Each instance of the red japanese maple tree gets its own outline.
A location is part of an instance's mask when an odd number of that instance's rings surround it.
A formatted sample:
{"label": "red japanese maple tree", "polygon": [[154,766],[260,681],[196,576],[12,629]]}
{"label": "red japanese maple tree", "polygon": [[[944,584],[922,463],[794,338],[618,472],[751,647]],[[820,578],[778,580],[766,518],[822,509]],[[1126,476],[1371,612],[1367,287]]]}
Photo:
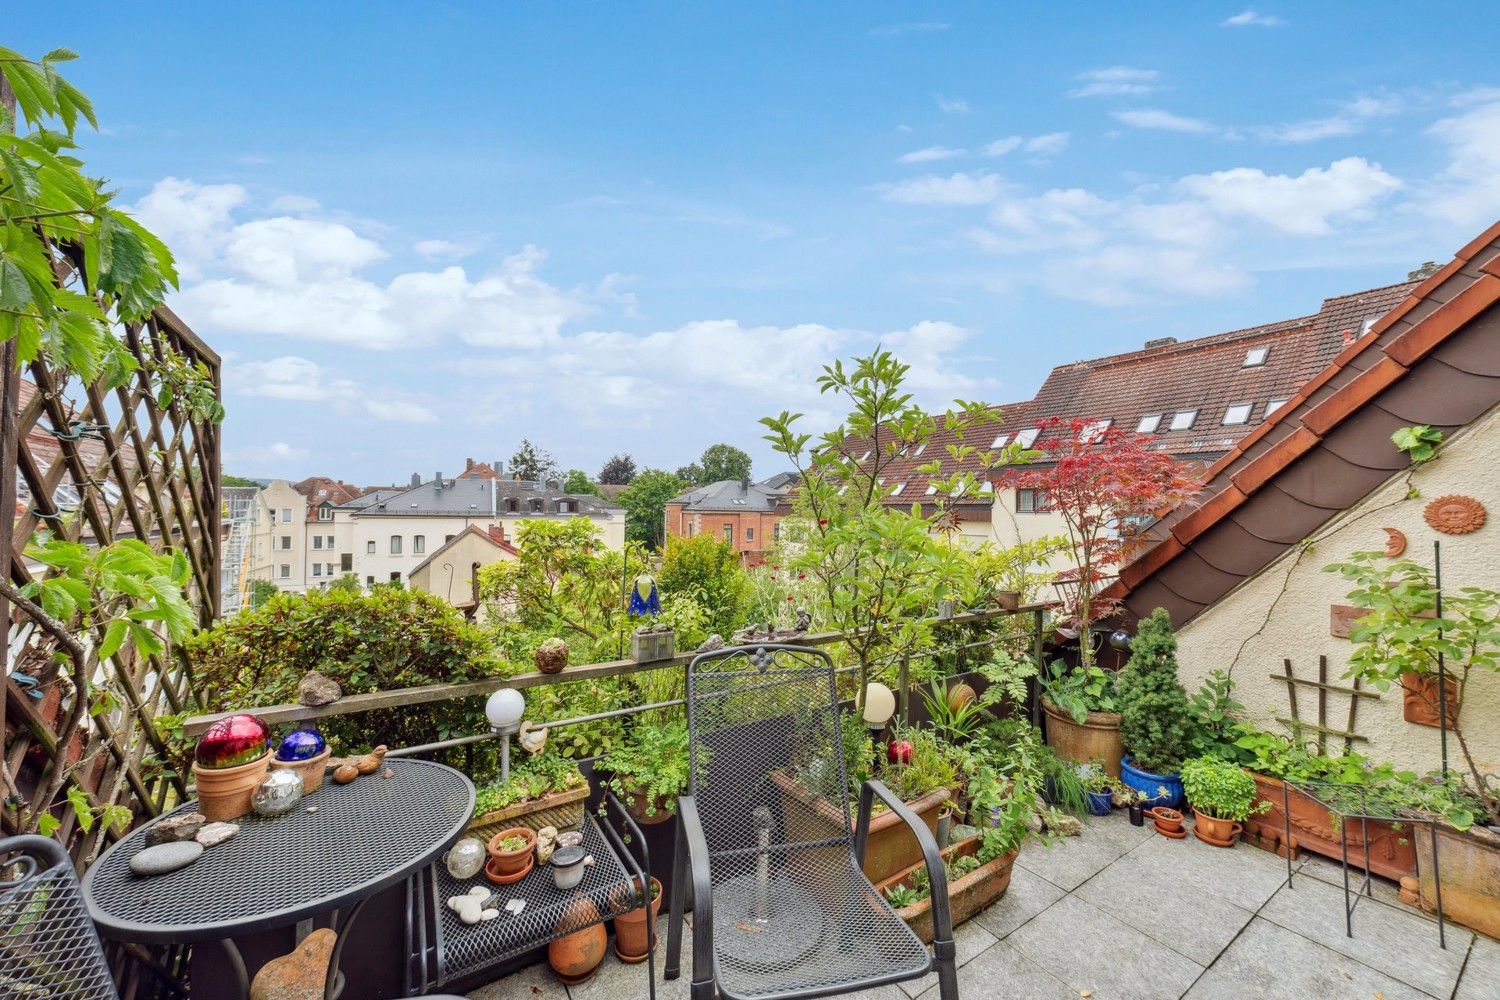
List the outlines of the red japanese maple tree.
{"label": "red japanese maple tree", "polygon": [[1012,470],[1000,479],[998,485],[1037,491],[1035,511],[1059,513],[1065,521],[1076,566],[1057,575],[1057,582],[1074,584],[1062,612],[1066,621],[1085,635],[1079,651],[1084,667],[1093,663],[1093,648],[1085,637],[1090,624],[1111,615],[1116,603],[1098,597],[1101,582],[1145,542],[1144,531],[1157,515],[1189,498],[1201,488],[1201,482],[1189,474],[1187,465],[1161,452],[1147,449],[1154,437],[1131,434],[1091,419],[1054,417],[1038,422],[1040,433],[1036,447],[1041,453],[1029,467]]}

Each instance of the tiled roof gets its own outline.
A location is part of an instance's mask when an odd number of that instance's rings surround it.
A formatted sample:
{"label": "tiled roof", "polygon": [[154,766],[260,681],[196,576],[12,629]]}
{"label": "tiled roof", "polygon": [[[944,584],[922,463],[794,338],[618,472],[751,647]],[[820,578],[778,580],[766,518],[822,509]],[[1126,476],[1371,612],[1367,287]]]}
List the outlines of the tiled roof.
{"label": "tiled roof", "polygon": [[[1171,512],[1152,530],[1162,539],[1125,568],[1106,594],[1123,600],[1129,614],[1139,618],[1159,606],[1167,608],[1175,624],[1185,623],[1406,467],[1409,459],[1389,442],[1391,433],[1402,427],[1426,423],[1450,435],[1500,402],[1500,229],[1500,222],[1463,249],[1446,267],[1419,284],[1364,335],[1339,352],[1272,419],[1243,438],[1208,470],[1207,501]],[[1364,303],[1341,309],[1330,329],[1360,314]]]}
{"label": "tiled roof", "polygon": [[459,543],[467,534],[472,533],[497,548],[514,556],[519,556],[519,550],[510,542],[504,539],[503,529],[496,530],[498,526],[487,529],[478,525],[469,525],[465,532],[461,532],[445,543],[415,567],[407,576],[413,575],[436,560],[449,549]]}
{"label": "tiled roof", "polygon": [[316,476],[310,477],[292,485],[293,490],[306,498],[308,507],[306,514],[307,520],[317,520],[317,507],[330,502],[336,506],[358,499],[363,492],[358,488],[327,477]]}
{"label": "tiled roof", "polygon": [[783,492],[757,484],[749,484],[748,488],[738,480],[724,480],[696,488],[669,500],[668,504],[680,504],[688,511],[726,511],[733,512],[774,510]]}

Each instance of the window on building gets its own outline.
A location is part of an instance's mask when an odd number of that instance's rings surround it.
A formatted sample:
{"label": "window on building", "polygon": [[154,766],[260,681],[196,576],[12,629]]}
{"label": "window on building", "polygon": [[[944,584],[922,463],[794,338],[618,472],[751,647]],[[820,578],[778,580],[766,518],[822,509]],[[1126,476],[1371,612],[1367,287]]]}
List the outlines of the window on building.
{"label": "window on building", "polygon": [[938,490],[936,485],[930,485],[925,489],[924,495],[928,496],[932,496],[936,494]]}
{"label": "window on building", "polygon": [[1279,398],[1268,401],[1266,413],[1267,418],[1289,402],[1289,398]]}
{"label": "window on building", "polygon": [[282,535],[280,538],[280,543],[279,548],[283,550],[290,550],[292,547],[292,537],[289,535]]}
{"label": "window on building", "polygon": [[1227,406],[1221,425],[1240,425],[1248,423],[1254,403],[1244,403]]}
{"label": "window on building", "polygon": [[372,574],[366,577],[366,588],[375,586],[375,579]]}
{"label": "window on building", "polygon": [[313,549],[322,549],[323,536],[313,536]]}
{"label": "window on building", "polygon": [[324,505],[320,507],[318,511],[318,521],[332,521],[334,516],[332,507]]}
{"label": "window on building", "polygon": [[445,535],[445,544],[452,542],[456,536],[452,534]]}
{"label": "window on building", "polygon": [[335,546],[334,536],[330,535],[326,537],[326,548],[332,550]]}
{"label": "window on building", "polygon": [[1170,430],[1183,430],[1192,428],[1196,420],[1197,413],[1197,409],[1178,410],[1173,416],[1170,425]]}
{"label": "window on building", "polygon": [[539,498],[533,498],[530,502],[530,509],[532,512],[539,513],[543,511],[543,501]]}
{"label": "window on building", "polygon": [[1363,320],[1359,336],[1363,336],[1369,333],[1380,318],[1379,316],[1372,316]]}
{"label": "window on building", "polygon": [[518,498],[512,497],[506,499],[506,511],[509,513],[518,513],[520,509]]}
{"label": "window on building", "polygon": [[1113,423],[1112,417],[1088,422],[1081,430],[1079,436],[1079,442],[1086,444],[1090,444],[1099,440]]}
{"label": "window on building", "polygon": [[1138,433],[1154,433],[1160,425],[1163,415],[1159,413],[1145,415],[1141,418],[1136,429]]}
{"label": "window on building", "polygon": [[754,540],[754,531],[753,527],[747,527],[745,534],[745,540],[749,542]]}
{"label": "window on building", "polygon": [[889,493],[890,496],[898,496],[902,494],[907,486],[907,482],[899,482]]}
{"label": "window on building", "polygon": [[914,459],[921,456],[925,449],[928,443],[924,442],[917,446],[915,450],[912,452],[910,457]]}
{"label": "window on building", "polygon": [[292,508],[280,508],[280,519],[282,523],[290,523],[292,519]]}
{"label": "window on building", "polygon": [[401,575],[400,572],[390,572],[389,578],[392,583],[399,583],[401,579]]}
{"label": "window on building", "polygon": [[731,544],[734,542],[734,528],[732,523],[725,523],[723,526],[723,540]]}
{"label": "window on building", "polygon": [[291,574],[291,568],[289,564],[280,564],[279,571],[280,578],[290,578]]}
{"label": "window on building", "polygon": [[1248,350],[1241,367],[1255,367],[1265,365],[1269,351],[1269,347],[1256,347]]}
{"label": "window on building", "polygon": [[773,524],[773,539],[779,539],[780,535],[780,526],[778,521],[777,523]]}
{"label": "window on building", "polygon": [[325,571],[327,576],[331,577],[335,575],[334,564],[332,563],[326,563],[325,566]]}
{"label": "window on building", "polygon": [[400,535],[392,535],[390,538],[390,545],[389,552],[394,555],[402,553],[402,539]]}
{"label": "window on building", "polygon": [[1017,433],[1015,443],[1024,448],[1030,448],[1035,442],[1040,432],[1040,428],[1032,427]]}
{"label": "window on building", "polygon": [[425,535],[413,535],[413,541],[412,550],[414,554],[420,554],[425,553]]}
{"label": "window on building", "polygon": [[862,463],[868,460],[873,451],[867,449],[860,457],[858,460],[859,463]]}
{"label": "window on building", "polygon": [[1046,506],[1047,500],[1045,491],[1037,489],[1017,489],[1016,509],[1018,513],[1029,513],[1042,512]]}
{"label": "window on building", "polygon": [[373,555],[376,554],[377,548],[377,543],[373,540],[369,540],[367,543],[367,554]]}
{"label": "window on building", "polygon": [[317,577],[322,577],[322,563],[312,563],[312,576]]}
{"label": "window on building", "polygon": [[345,553],[340,556],[340,568],[342,572],[352,572],[352,553]]}
{"label": "window on building", "polygon": [[1010,433],[1001,433],[995,437],[991,444],[991,448],[997,449],[1005,446],[1010,438]]}

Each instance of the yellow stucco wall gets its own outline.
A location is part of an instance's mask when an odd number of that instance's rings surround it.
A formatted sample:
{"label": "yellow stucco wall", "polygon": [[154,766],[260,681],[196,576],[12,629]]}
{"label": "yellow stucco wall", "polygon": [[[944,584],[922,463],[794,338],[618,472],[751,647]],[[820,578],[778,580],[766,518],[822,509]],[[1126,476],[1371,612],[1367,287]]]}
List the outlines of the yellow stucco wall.
{"label": "yellow stucco wall", "polygon": [[[1342,685],[1351,641],[1330,636],[1330,605],[1347,603],[1344,579],[1321,568],[1359,551],[1384,549],[1387,537],[1381,528],[1394,527],[1405,533],[1409,543],[1404,556],[1431,567],[1434,539],[1441,542],[1444,589],[1474,586],[1500,589],[1500,411],[1499,407],[1448,440],[1435,460],[1415,469],[1409,480],[1421,497],[1407,500],[1407,474],[1397,475],[1359,505],[1320,530],[1310,551],[1294,550],[1243,584],[1179,631],[1180,678],[1191,693],[1215,666],[1230,671],[1236,683],[1235,697],[1246,705],[1255,722],[1276,730],[1268,715],[1289,716],[1287,686],[1267,676],[1282,673],[1283,658],[1290,658],[1297,676],[1316,679],[1319,655],[1328,657],[1330,682]],[[1400,690],[1394,687],[1377,701],[1361,698],[1354,731],[1370,739],[1354,748],[1375,758],[1423,772],[1440,767],[1439,730],[1403,721]],[[1492,773],[1500,770],[1500,676],[1475,672],[1469,683],[1461,721],[1480,768]],[[1423,508],[1430,500],[1446,494],[1463,494],[1479,500],[1489,511],[1488,523],[1476,532],[1459,536],[1439,534],[1423,521]],[[1326,709],[1330,724],[1342,726],[1348,717],[1348,696],[1330,692]],[[1299,717],[1316,722],[1317,690],[1298,686]],[[1450,739],[1450,766],[1462,769],[1456,742]]]}

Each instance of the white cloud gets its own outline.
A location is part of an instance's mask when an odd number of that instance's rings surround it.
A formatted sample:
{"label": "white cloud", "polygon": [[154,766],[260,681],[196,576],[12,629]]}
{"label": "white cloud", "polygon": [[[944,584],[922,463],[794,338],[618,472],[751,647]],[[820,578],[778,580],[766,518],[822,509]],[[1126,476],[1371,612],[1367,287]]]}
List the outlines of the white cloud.
{"label": "white cloud", "polygon": [[229,230],[233,210],[248,201],[247,190],[238,184],[198,185],[191,181],[168,176],[130,209],[146,227],[166,242],[173,252],[183,279],[190,281],[198,279],[216,256]]}
{"label": "white cloud", "polygon": [[1070,133],[1066,132],[1055,132],[1032,138],[1025,143],[1024,148],[1025,152],[1044,157],[1058,154],[1065,150],[1069,143]]}
{"label": "white cloud", "polygon": [[987,203],[994,200],[1002,190],[1003,182],[998,175],[982,172],[975,174],[957,172],[946,178],[932,175],[891,184],[877,185],[875,189],[881,191],[884,200],[903,203],[935,205],[973,205]]}
{"label": "white cloud", "polygon": [[309,453],[306,449],[297,447],[279,441],[266,445],[245,447],[227,452],[226,459],[242,464],[261,463],[274,466],[280,464],[300,461],[308,457]]}
{"label": "white cloud", "polygon": [[370,390],[348,379],[330,377],[329,370],[308,359],[296,356],[286,356],[259,362],[250,362],[229,368],[226,374],[226,385],[230,392],[250,396],[297,402],[332,403],[339,412],[360,413],[375,419],[410,423],[433,423],[438,417],[430,410],[388,390]]}
{"label": "white cloud", "polygon": [[1256,168],[1241,167],[1205,175],[1191,175],[1178,182],[1181,189],[1197,197],[1222,215],[1250,217],[1289,234],[1319,235],[1331,232],[1330,216],[1357,213],[1401,187],[1401,181],[1360,157],[1349,157],[1334,162],[1327,168],[1310,168],[1298,176],[1269,175]]}
{"label": "white cloud", "polygon": [[1226,19],[1220,26],[1225,27],[1260,26],[1271,27],[1282,26],[1288,23],[1281,18],[1271,15],[1260,14],[1252,9],[1248,9],[1243,12]]}
{"label": "white cloud", "polygon": [[1134,127],[1140,128],[1195,133],[1206,133],[1214,130],[1214,126],[1205,121],[1185,117],[1160,109],[1140,109],[1113,113],[1114,118]]}
{"label": "white cloud", "polygon": [[306,196],[289,194],[277,197],[269,205],[270,209],[275,212],[300,215],[317,211],[321,206],[317,200]]}
{"label": "white cloud", "polygon": [[364,238],[343,224],[285,217],[248,222],[235,227],[223,248],[223,258],[229,267],[258,282],[286,289],[345,280],[364,267],[389,256],[374,242]]}
{"label": "white cloud", "polygon": [[414,403],[385,399],[369,399],[363,404],[368,415],[378,420],[405,423],[435,423],[439,420],[434,413],[426,408]]}
{"label": "white cloud", "polygon": [[472,255],[477,249],[473,246],[440,239],[420,240],[413,245],[413,250],[425,258],[437,260],[448,260],[459,259]]}
{"label": "white cloud", "polygon": [[1009,136],[989,143],[981,150],[985,155],[991,157],[999,157],[1013,151],[1021,146],[1024,140],[1019,136]]}
{"label": "white cloud", "polygon": [[970,238],[983,249],[993,253],[1030,253],[1061,248],[1079,249],[1096,246],[1104,240],[1105,234],[1096,224],[1096,220],[1115,213],[1118,206],[1084,189],[1052,189],[1037,197],[1007,199],[994,205],[987,216],[991,228],[971,231]]}
{"label": "white cloud", "polygon": [[1068,92],[1068,96],[1076,98],[1101,97],[1148,94],[1160,89],[1156,82],[1160,76],[1159,71],[1139,69],[1126,66],[1114,66],[1079,73],[1076,78],[1085,84]]}
{"label": "white cloud", "polygon": [[934,146],[910,152],[899,157],[898,162],[911,163],[936,161],[954,158],[966,155],[967,151],[963,149],[956,149],[940,146]]}
{"label": "white cloud", "polygon": [[1363,126],[1353,119],[1341,117],[1326,118],[1257,129],[1256,134],[1267,141],[1288,144],[1298,144],[1357,134],[1363,130]]}
{"label": "white cloud", "polygon": [[1422,200],[1431,212],[1442,218],[1463,225],[1486,225],[1500,215],[1500,91],[1490,91],[1476,98],[1473,94],[1460,95],[1454,102],[1458,107],[1469,109],[1459,115],[1439,120],[1427,131],[1448,147],[1450,163],[1439,175]]}
{"label": "white cloud", "polygon": [[966,114],[970,112],[970,107],[966,101],[962,99],[949,99],[938,97],[936,99],[939,109],[946,114]]}
{"label": "white cloud", "polygon": [[1109,306],[1129,305],[1158,296],[1211,298],[1231,294],[1253,283],[1248,275],[1230,265],[1210,260],[1193,250],[1145,245],[1115,244],[1088,255],[1049,261],[1044,269],[1046,285],[1056,294]]}

